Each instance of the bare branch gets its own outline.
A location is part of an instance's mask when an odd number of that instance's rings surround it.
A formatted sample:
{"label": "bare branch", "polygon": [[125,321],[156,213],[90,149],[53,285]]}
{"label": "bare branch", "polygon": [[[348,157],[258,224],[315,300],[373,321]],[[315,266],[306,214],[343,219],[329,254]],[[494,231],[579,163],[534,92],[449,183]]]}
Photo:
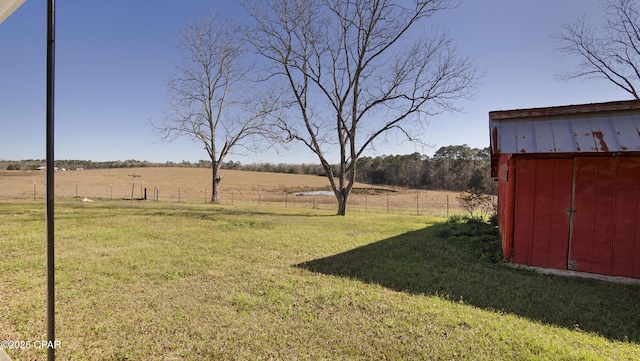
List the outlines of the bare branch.
{"label": "bare branch", "polygon": [[[431,36],[412,42],[407,34],[439,11],[457,7],[458,0],[415,0],[410,4],[385,0],[270,0],[251,2],[245,0],[243,5],[256,23],[245,34],[259,55],[271,63],[269,75],[281,77],[288,86],[291,106],[281,120],[279,127],[287,139],[300,141],[317,155],[326,172],[339,204],[338,214],[344,214],[348,197],[355,181],[356,161],[375,139],[395,129],[414,139],[409,130],[412,125],[421,125],[427,117],[446,111],[458,111],[456,100],[470,97],[479,78],[469,60],[458,56],[452,41],[445,36]],[[339,154],[339,171],[335,174],[325,155],[333,149]]]}
{"label": "bare branch", "polygon": [[559,77],[566,80],[580,78],[604,78],[636,99],[640,99],[636,89],[640,80],[640,15],[638,11],[638,3],[634,0],[605,0],[603,4],[603,11],[606,17],[606,21],[603,29],[597,29],[587,23],[587,18],[583,16],[573,23],[563,26],[561,32],[554,36],[560,45],[558,49],[561,53],[578,56],[581,60],[577,70],[566,72]]}
{"label": "bare branch", "polygon": [[218,185],[221,178],[218,172],[223,161],[235,148],[243,148],[247,144],[254,143],[255,137],[260,136],[265,132],[266,114],[271,110],[264,108],[265,103],[274,108],[279,103],[273,95],[269,101],[256,104],[256,100],[261,98],[248,78],[252,67],[247,60],[243,42],[238,34],[236,25],[213,13],[188,24],[179,33],[178,47],[184,54],[183,61],[177,65],[175,74],[169,82],[169,110],[164,118],[154,124],[163,141],[170,141],[178,137],[188,137],[205,149],[212,162],[212,201],[217,203]]}

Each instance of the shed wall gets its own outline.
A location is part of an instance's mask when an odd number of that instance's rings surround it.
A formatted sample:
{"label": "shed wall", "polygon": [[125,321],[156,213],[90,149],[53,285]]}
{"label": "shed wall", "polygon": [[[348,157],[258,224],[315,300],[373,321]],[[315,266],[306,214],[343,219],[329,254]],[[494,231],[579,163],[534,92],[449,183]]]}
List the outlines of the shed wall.
{"label": "shed wall", "polygon": [[571,196],[573,163],[573,159],[516,159],[514,225],[514,244],[512,261],[516,263],[544,267],[567,269],[567,260],[569,233],[569,215],[567,211],[571,204]]}
{"label": "shed wall", "polygon": [[602,274],[640,278],[640,167],[640,156],[574,156],[566,158],[535,158],[528,156],[515,155],[501,158],[498,181],[499,191],[498,216],[504,256],[513,263]]}
{"label": "shed wall", "polygon": [[513,163],[508,160],[512,159],[510,154],[501,154],[499,158],[496,177],[498,184],[498,198],[497,207],[499,232],[501,237],[503,254],[506,259],[511,259],[513,243],[513,220],[514,190],[515,182],[509,180],[509,173],[513,179],[514,170]]}
{"label": "shed wall", "polygon": [[626,101],[489,112],[489,125],[492,159],[492,175],[498,182],[498,217],[504,257],[515,263],[640,278],[640,145],[640,100]]}
{"label": "shed wall", "polygon": [[640,237],[637,223],[640,219],[638,204],[640,197],[640,158],[636,157],[576,157],[573,210],[570,251],[570,268],[580,271],[640,278]]}

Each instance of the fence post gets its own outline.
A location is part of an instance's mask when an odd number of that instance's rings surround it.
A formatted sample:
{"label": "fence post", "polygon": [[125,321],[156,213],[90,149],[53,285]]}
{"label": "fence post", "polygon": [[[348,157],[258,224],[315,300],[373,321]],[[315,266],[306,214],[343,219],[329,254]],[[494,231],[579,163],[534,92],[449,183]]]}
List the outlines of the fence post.
{"label": "fence post", "polygon": [[180,188],[178,188],[178,203],[182,202],[181,201],[181,197]]}
{"label": "fence post", "polygon": [[205,195],[205,203],[207,203],[207,191],[206,188],[204,193]]}
{"label": "fence post", "polygon": [[389,195],[387,192],[387,214],[389,214]]}
{"label": "fence post", "polygon": [[232,190],[231,195],[231,204],[233,207],[234,203],[234,193]]}
{"label": "fence post", "polygon": [[113,200],[113,185],[110,185],[110,200]]}
{"label": "fence post", "polygon": [[446,201],[447,201],[446,210],[446,216],[448,219],[449,215],[449,194],[447,194]]}
{"label": "fence post", "polygon": [[417,192],[416,195],[416,215],[420,216],[419,215],[419,192]]}
{"label": "fence post", "polygon": [[33,183],[34,189],[33,196],[34,202],[36,199],[36,182]]}
{"label": "fence post", "polygon": [[288,206],[288,193],[285,193],[285,208],[289,207]]}

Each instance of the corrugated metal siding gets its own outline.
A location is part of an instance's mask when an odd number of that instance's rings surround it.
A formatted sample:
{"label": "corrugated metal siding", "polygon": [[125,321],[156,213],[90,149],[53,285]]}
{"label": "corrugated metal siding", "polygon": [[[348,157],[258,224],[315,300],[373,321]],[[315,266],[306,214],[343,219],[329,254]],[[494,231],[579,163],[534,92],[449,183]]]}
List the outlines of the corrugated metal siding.
{"label": "corrugated metal siding", "polygon": [[504,153],[572,153],[595,152],[619,152],[640,151],[640,112],[633,112],[627,111],[619,114],[604,113],[568,115],[561,119],[557,116],[549,118],[539,117],[494,120],[490,120],[491,134],[498,134],[492,137],[492,142],[498,142],[491,147],[499,154]]}
{"label": "corrugated metal siding", "polygon": [[536,160],[514,159],[516,172],[515,183],[515,196],[513,262],[523,264],[560,269],[567,269],[567,261],[569,230],[569,215],[567,211],[571,203],[571,191],[572,185],[573,163],[572,159],[552,159]]}
{"label": "corrugated metal siding", "polygon": [[615,170],[616,159],[612,157],[580,157],[575,159],[575,176],[573,208],[574,209],[570,245],[570,269],[579,271],[604,274],[610,274],[612,263],[612,246],[615,187]]}
{"label": "corrugated metal siding", "polygon": [[614,259],[612,274],[617,275],[622,275],[640,278],[640,225],[638,221],[640,217],[640,158],[620,158],[618,169],[618,184],[616,196],[615,212],[613,260]]}
{"label": "corrugated metal siding", "polygon": [[575,196],[572,204],[575,211],[573,215],[570,250],[571,268],[580,271],[640,278],[640,235],[637,221],[640,217],[638,205],[640,197],[640,157],[577,157],[575,172]]}
{"label": "corrugated metal siding", "polygon": [[500,161],[499,190],[499,221],[504,257],[514,263],[620,276],[640,278],[640,196],[640,156],[584,157],[544,159],[530,159],[514,156],[508,159],[504,154]]}
{"label": "corrugated metal siding", "polygon": [[492,160],[492,174],[498,182],[498,216],[504,256],[514,263],[640,278],[640,155],[640,101],[619,102],[493,112],[489,113]]}

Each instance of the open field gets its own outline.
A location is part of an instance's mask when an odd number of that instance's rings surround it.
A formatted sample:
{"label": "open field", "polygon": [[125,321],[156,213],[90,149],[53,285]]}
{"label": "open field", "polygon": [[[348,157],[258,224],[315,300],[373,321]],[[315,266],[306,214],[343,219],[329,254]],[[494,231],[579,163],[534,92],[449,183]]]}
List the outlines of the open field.
{"label": "open field", "polygon": [[[210,169],[186,168],[129,168],[127,169],[105,169],[78,171],[55,172],[55,188],[56,198],[88,198],[94,200],[118,200],[144,197],[145,188],[148,200],[156,199],[162,202],[207,202],[211,195],[211,173]],[[224,170],[219,195],[221,204],[286,207],[293,206],[321,209],[337,209],[335,198],[331,196],[294,196],[297,192],[329,190],[330,186],[326,177],[307,175]],[[457,193],[451,192],[404,190],[379,187],[375,188],[367,184],[357,183],[350,198],[348,211],[361,211],[373,213],[391,213],[422,214],[445,216],[460,212],[459,205],[456,199]],[[46,173],[41,171],[0,171],[0,199],[44,200],[46,192]],[[141,176],[135,178],[135,186],[133,182],[133,174]]]}
{"label": "open field", "polygon": [[[133,175],[137,175],[135,182],[134,197],[140,197],[140,188],[147,188],[150,199],[152,189],[156,188],[162,193],[175,193],[161,198],[177,197],[177,190],[180,189],[184,200],[203,200],[204,190],[211,190],[211,170],[204,168],[115,168],[78,171],[55,172],[56,190],[61,197],[72,197],[76,195],[76,185],[78,190],[78,196],[89,196],[97,198],[123,198],[128,200],[131,196]],[[221,191],[226,193],[233,192],[257,192],[274,193],[324,189],[329,186],[327,179],[319,176],[228,170],[223,170],[223,180],[221,184]],[[21,196],[30,200],[33,194],[33,182],[39,187],[39,197],[43,198],[46,184],[45,171],[0,171],[1,197]],[[11,195],[9,188],[21,187]]]}
{"label": "open field", "polygon": [[[88,203],[64,200],[57,202],[56,242],[56,338],[61,342],[57,354],[59,360],[521,360],[630,360],[640,358],[640,290],[633,286],[540,275],[485,260],[485,254],[468,245],[472,234],[496,237],[492,226],[472,227],[454,223],[434,224],[442,219],[413,215],[352,213],[340,218],[326,210],[235,206],[121,201]],[[42,202],[24,201],[0,201],[0,340],[41,340],[46,336],[44,210]],[[7,349],[13,360],[44,359],[45,350]]]}

